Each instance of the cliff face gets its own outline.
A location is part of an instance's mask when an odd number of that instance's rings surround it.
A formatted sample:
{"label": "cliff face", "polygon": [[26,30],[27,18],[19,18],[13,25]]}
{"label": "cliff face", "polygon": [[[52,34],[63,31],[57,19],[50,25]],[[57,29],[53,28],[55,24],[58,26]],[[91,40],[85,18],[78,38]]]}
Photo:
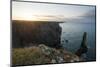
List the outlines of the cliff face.
{"label": "cliff face", "polygon": [[47,44],[47,46],[58,48],[61,48],[60,41],[61,37],[60,39],[61,35],[61,30],[62,30],[60,26],[59,27],[59,22],[55,22],[51,21],[53,22],[43,21],[23,21],[13,20],[12,23],[12,46],[13,48],[24,47],[29,46],[33,46],[33,44]]}

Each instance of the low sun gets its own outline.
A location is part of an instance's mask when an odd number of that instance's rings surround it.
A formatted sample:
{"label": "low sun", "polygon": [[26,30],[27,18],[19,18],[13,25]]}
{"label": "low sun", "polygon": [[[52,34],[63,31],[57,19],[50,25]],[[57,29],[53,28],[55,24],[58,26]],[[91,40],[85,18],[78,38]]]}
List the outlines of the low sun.
{"label": "low sun", "polygon": [[38,17],[31,15],[23,15],[19,17],[15,17],[12,19],[17,20],[22,20],[33,21],[37,21],[48,20],[46,18],[42,17]]}

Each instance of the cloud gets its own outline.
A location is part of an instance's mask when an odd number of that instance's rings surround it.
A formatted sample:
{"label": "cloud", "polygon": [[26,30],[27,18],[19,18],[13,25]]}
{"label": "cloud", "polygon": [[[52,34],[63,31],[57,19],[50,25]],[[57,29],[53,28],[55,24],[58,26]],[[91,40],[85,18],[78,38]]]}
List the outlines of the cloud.
{"label": "cloud", "polygon": [[90,17],[95,17],[96,15],[96,13],[94,9],[90,10],[85,13],[81,16],[79,17],[85,17],[83,18],[87,17],[85,18]]}
{"label": "cloud", "polygon": [[49,20],[53,21],[54,20],[58,21],[62,21],[65,17],[62,15],[33,15],[33,17],[36,17],[43,20]]}

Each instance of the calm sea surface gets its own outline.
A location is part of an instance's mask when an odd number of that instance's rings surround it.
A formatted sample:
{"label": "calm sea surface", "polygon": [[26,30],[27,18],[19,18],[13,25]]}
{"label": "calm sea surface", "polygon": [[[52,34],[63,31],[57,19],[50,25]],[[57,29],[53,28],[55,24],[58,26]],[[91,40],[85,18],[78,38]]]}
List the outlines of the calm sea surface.
{"label": "calm sea surface", "polygon": [[66,22],[65,23],[61,23],[60,25],[62,28],[61,45],[62,44],[65,49],[71,51],[71,52],[75,52],[80,46],[81,45],[82,37],[84,32],[87,32],[88,48],[88,52],[87,53],[83,55],[83,58],[87,60],[87,61],[91,61],[96,59],[96,55],[95,57],[96,52],[95,49],[96,49],[95,36],[95,23],[73,23],[69,22],[71,23]]}

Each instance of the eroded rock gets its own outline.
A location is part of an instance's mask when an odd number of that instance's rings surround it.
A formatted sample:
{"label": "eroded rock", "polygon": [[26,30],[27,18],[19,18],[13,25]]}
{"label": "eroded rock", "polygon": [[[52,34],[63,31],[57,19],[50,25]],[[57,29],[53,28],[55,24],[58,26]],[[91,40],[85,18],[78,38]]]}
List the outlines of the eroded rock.
{"label": "eroded rock", "polygon": [[88,33],[84,32],[83,37],[80,48],[77,50],[75,54],[79,56],[80,56],[88,51],[87,42],[87,34]]}
{"label": "eroded rock", "polygon": [[[37,44],[42,44],[40,43],[44,44],[48,45],[47,46],[56,48],[60,48],[63,46],[60,45],[61,33],[62,30],[60,26],[59,27],[59,22],[51,21],[25,21],[13,20],[12,23],[12,47],[15,48],[29,46],[30,43]],[[33,46],[32,44],[31,46]]]}

